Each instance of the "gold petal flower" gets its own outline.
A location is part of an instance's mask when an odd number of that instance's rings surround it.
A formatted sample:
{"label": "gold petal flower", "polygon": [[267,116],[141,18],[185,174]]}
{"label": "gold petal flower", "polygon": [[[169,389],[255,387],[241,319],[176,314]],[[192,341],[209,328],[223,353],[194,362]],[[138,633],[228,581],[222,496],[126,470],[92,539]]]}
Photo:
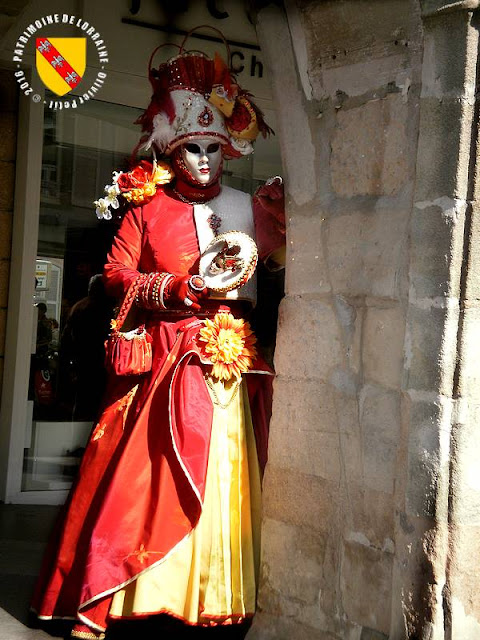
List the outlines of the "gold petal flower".
{"label": "gold petal flower", "polygon": [[170,183],[174,176],[174,174],[170,166],[170,165],[165,162],[154,162],[153,166],[153,170],[151,180],[155,184],[160,185]]}
{"label": "gold petal flower", "polygon": [[204,327],[200,330],[197,340],[203,357],[213,364],[212,375],[221,380],[229,380],[233,377],[241,378],[241,374],[249,370],[257,354],[255,346],[256,339],[248,322],[241,319],[235,319],[231,313],[223,312],[218,312],[212,320],[206,318]]}

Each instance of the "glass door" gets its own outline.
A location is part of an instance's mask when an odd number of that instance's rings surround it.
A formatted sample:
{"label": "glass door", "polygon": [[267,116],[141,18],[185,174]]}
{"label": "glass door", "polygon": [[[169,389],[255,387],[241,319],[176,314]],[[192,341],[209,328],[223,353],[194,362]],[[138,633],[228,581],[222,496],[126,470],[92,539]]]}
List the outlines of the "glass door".
{"label": "glass door", "polygon": [[105,296],[100,275],[116,224],[97,220],[92,202],[103,194],[104,186],[111,182],[112,170],[126,167],[130,155],[138,140],[139,128],[133,124],[141,111],[133,108],[92,100],[77,111],[45,111],[44,122],[40,206],[37,253],[35,267],[34,312],[27,405],[27,428],[23,470],[22,491],[47,491],[68,489],[77,471],[88,435],[98,410],[105,384],[103,345],[108,329],[114,303]]}

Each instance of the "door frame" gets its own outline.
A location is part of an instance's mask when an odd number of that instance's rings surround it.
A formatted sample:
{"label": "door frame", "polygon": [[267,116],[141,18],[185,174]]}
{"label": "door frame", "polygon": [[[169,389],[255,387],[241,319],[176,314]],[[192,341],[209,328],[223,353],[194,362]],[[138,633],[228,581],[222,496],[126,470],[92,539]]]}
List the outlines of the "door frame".
{"label": "door frame", "polygon": [[[19,94],[14,206],[5,349],[3,385],[1,399],[0,422],[0,459],[5,476],[1,478],[1,489],[0,498],[7,503],[12,502],[22,504],[58,504],[62,496],[48,496],[30,495],[26,494],[40,494],[45,492],[21,492],[25,438],[31,427],[27,424],[29,419],[28,392],[34,309],[32,302],[34,289],[35,261],[37,251],[40,198],[44,111],[43,102],[37,103]],[[26,76],[31,75],[31,70],[25,70]]]}

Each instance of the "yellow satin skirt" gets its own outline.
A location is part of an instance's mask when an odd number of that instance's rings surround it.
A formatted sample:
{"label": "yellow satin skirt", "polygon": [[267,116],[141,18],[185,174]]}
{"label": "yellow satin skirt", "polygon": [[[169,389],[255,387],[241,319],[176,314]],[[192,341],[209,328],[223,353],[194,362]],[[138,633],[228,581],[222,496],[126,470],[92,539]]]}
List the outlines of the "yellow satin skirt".
{"label": "yellow satin skirt", "polygon": [[110,612],[113,617],[130,617],[165,612],[194,625],[232,624],[254,614],[255,608],[260,556],[261,488],[259,468],[247,391],[245,382],[223,382],[211,379],[207,381],[214,408],[210,449],[203,512],[194,531],[172,551],[163,562],[137,577],[134,581],[114,594]]}

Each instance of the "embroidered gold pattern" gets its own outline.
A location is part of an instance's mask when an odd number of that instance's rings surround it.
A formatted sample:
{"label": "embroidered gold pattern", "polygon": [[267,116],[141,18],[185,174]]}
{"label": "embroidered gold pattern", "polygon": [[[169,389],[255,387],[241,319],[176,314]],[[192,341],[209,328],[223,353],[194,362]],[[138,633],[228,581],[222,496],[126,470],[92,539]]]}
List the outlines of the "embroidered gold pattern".
{"label": "embroidered gold pattern", "polygon": [[157,551],[147,551],[145,548],[144,544],[142,543],[139,548],[139,549],[128,555],[127,558],[134,556],[138,559],[139,562],[143,564],[148,557],[148,556],[153,554],[156,555],[163,555],[163,552]]}
{"label": "embroidered gold pattern", "polygon": [[145,550],[143,543],[140,546],[139,550],[135,551],[133,555],[136,555],[138,560],[142,563],[144,563],[147,558],[149,554],[149,552]]}
{"label": "embroidered gold pattern", "polygon": [[128,410],[139,387],[138,383],[129,391],[120,403],[117,409],[121,413],[123,410],[122,423],[122,429],[125,429],[126,422],[128,414]]}
{"label": "embroidered gold pattern", "polygon": [[92,440],[95,441],[101,438],[105,433],[107,426],[106,424],[100,425],[102,424],[98,423],[95,428],[94,432],[93,433]]}

